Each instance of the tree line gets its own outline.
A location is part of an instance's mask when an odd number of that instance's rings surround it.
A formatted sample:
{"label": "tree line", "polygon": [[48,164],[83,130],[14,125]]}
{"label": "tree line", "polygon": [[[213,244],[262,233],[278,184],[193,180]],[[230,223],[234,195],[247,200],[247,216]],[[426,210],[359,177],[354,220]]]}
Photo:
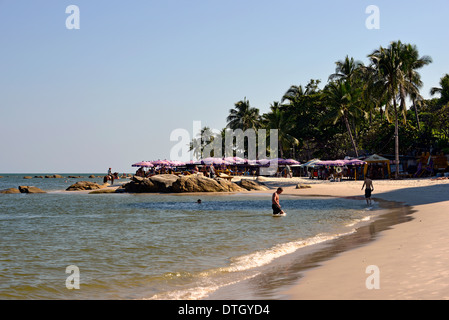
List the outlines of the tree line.
{"label": "tree line", "polygon": [[[252,107],[246,97],[236,103],[227,116],[227,126],[221,131],[223,136],[226,129],[268,129],[278,129],[278,139],[279,157],[306,161],[314,158],[331,159],[377,153],[393,155],[399,167],[399,155],[415,155],[423,151],[443,152],[449,155],[449,73],[440,78],[440,86],[430,89],[431,99],[424,99],[420,91],[423,86],[419,70],[432,62],[431,56],[420,56],[416,45],[394,41],[386,47],[380,47],[367,55],[369,61],[367,65],[349,56],[335,63],[335,72],[329,75],[327,82],[320,88],[321,81],[313,78],[305,85],[292,85],[283,95],[280,101],[273,101],[267,113],[261,114],[258,108]],[[198,154],[209,140],[197,145],[194,138],[189,148]],[[202,133],[211,129],[204,127]]]}

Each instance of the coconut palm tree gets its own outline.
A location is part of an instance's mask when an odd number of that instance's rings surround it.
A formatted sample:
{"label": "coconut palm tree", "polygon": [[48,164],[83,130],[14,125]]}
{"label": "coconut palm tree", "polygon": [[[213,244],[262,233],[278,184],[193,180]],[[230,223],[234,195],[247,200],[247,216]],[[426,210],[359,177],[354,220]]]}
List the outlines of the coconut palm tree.
{"label": "coconut palm tree", "polygon": [[[397,99],[402,89],[408,87],[405,72],[404,74],[403,62],[401,59],[401,48],[402,44],[399,40],[398,42],[392,42],[388,48],[381,47],[368,56],[371,61],[373,69],[375,70],[375,78],[376,86],[383,88],[387,95],[385,111],[388,119],[388,116],[392,109],[394,117],[395,129],[394,137],[395,139],[395,160],[396,166],[395,177],[398,178],[399,168],[399,112],[397,103]],[[400,104],[404,109],[405,105]]]}
{"label": "coconut palm tree", "polygon": [[239,101],[235,104],[235,108],[229,110],[229,114],[227,118],[227,127],[231,129],[240,129],[244,130],[251,129],[255,129],[259,128],[260,124],[260,120],[259,109],[251,107],[249,102],[245,96],[244,100]]}
{"label": "coconut palm tree", "polygon": [[297,146],[299,143],[298,139],[294,137],[291,133],[295,126],[295,123],[292,117],[290,117],[288,112],[282,109],[279,102],[273,102],[270,107],[270,111],[262,116],[262,121],[264,128],[269,129],[278,129],[278,143],[280,155],[282,159],[284,156],[284,151],[290,148],[290,146]]}
{"label": "coconut palm tree", "polygon": [[330,111],[323,119],[323,123],[330,123],[334,125],[341,119],[344,123],[348,132],[349,137],[355,153],[358,158],[358,151],[357,144],[353,135],[349,121],[350,117],[358,118],[362,115],[366,115],[366,113],[360,109],[361,95],[361,89],[351,84],[350,80],[341,80],[339,81],[334,81],[328,84],[324,90],[325,97]]}
{"label": "coconut palm tree", "polygon": [[364,66],[362,62],[358,60],[354,60],[353,56],[350,59],[347,55],[344,60],[342,60],[335,62],[336,66],[336,68],[335,73],[331,74],[329,77],[329,81],[351,79],[360,67]]}
{"label": "coconut palm tree", "polygon": [[441,87],[432,87],[430,91],[430,93],[432,96],[436,94],[440,94],[439,104],[443,105],[449,102],[449,74],[447,74],[441,78],[439,83]]}
{"label": "coconut palm tree", "polygon": [[401,60],[403,61],[402,65],[408,85],[408,91],[403,86],[401,97],[401,103],[405,105],[405,95],[409,95],[412,101],[415,113],[418,129],[420,131],[420,124],[417,107],[418,102],[422,102],[423,98],[420,94],[419,90],[423,85],[420,75],[416,70],[421,68],[431,63],[433,59],[429,56],[424,56],[420,57],[416,45],[405,44],[400,47],[401,53]]}

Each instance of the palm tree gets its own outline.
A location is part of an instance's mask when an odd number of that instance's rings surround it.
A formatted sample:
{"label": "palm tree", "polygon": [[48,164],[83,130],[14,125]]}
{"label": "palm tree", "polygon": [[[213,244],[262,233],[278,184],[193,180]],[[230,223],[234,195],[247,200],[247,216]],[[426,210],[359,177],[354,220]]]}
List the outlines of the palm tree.
{"label": "palm tree", "polygon": [[[421,68],[431,63],[433,59],[429,56],[424,56],[420,58],[416,45],[406,44],[401,46],[401,59],[403,62],[403,68],[408,85],[408,90],[403,89],[403,95],[408,94],[412,101],[415,113],[418,129],[420,131],[420,124],[417,107],[417,102],[423,100],[422,96],[418,93],[423,84],[420,75],[416,70]],[[405,104],[405,97],[401,97],[401,103]]]}
{"label": "palm tree", "polygon": [[358,157],[358,151],[357,144],[354,138],[349,121],[349,117],[359,118],[361,114],[366,114],[359,108],[360,104],[361,92],[360,88],[353,86],[349,80],[344,81],[334,81],[328,84],[324,90],[327,104],[330,106],[330,112],[323,118],[323,122],[335,124],[341,119],[344,123],[348,132],[352,146],[357,157]]}
{"label": "palm tree", "polygon": [[[206,126],[201,129],[200,134],[199,132],[196,138],[195,136],[189,144],[189,151],[193,151],[193,156],[197,159],[199,159],[203,157],[203,152],[205,147],[210,143],[212,143],[217,135],[213,133],[213,131],[208,127]],[[218,155],[213,155],[213,154],[210,156],[220,156]]]}
{"label": "palm tree", "polygon": [[283,158],[285,149],[289,149],[290,146],[297,146],[299,142],[291,133],[291,132],[295,126],[295,123],[292,117],[290,117],[286,110],[282,110],[281,106],[279,102],[274,102],[270,107],[270,112],[263,115],[262,120],[265,129],[278,129],[278,142],[280,154],[280,157]]}
{"label": "palm tree", "polygon": [[259,109],[250,107],[250,103],[245,96],[244,100],[238,101],[235,105],[235,109],[230,109],[229,114],[227,118],[227,127],[231,129],[240,129],[244,130],[251,129],[257,129],[260,125],[260,120]]}
{"label": "palm tree", "polygon": [[335,62],[336,66],[336,68],[335,73],[330,75],[329,77],[329,81],[351,79],[360,67],[364,66],[362,62],[358,60],[354,60],[354,58],[349,58],[349,56],[346,56],[344,60],[342,60]]}
{"label": "palm tree", "polygon": [[[402,44],[399,40],[398,42],[392,42],[388,48],[381,47],[368,56],[375,71],[376,85],[383,88],[387,95],[386,107],[385,109],[387,117],[391,109],[393,109],[394,116],[395,130],[394,136],[395,140],[395,158],[396,166],[395,177],[398,178],[399,168],[399,130],[397,98],[402,88],[408,87],[400,53]],[[406,106],[401,104],[402,108]]]}
{"label": "palm tree", "polygon": [[432,96],[436,94],[440,94],[439,104],[443,105],[449,102],[449,74],[447,74],[441,78],[439,83],[441,87],[432,87],[430,91],[430,93]]}

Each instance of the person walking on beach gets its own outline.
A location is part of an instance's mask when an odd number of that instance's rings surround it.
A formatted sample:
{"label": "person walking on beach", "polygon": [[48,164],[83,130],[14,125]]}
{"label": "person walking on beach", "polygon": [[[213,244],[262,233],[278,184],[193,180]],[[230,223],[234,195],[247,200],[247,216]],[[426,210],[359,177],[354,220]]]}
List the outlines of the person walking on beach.
{"label": "person walking on beach", "polygon": [[284,214],[284,212],[281,208],[280,204],[279,203],[279,196],[283,191],[284,190],[280,187],[273,193],[272,198],[272,204],[273,214],[276,215],[280,214]]}
{"label": "person walking on beach", "polygon": [[371,194],[374,189],[372,181],[368,175],[366,175],[365,178],[364,183],[361,190],[365,187],[365,197],[367,204],[371,206],[372,202],[371,198]]}

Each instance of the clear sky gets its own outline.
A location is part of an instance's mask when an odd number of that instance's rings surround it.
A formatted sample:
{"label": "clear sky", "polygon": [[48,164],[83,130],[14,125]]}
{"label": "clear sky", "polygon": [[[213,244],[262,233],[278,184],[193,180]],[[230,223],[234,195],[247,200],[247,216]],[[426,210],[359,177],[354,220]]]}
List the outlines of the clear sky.
{"label": "clear sky", "polygon": [[[420,71],[424,84],[422,95],[428,99],[430,87],[438,86],[440,78],[449,71],[449,28],[447,22],[449,0],[422,1],[406,0],[385,1],[345,0],[338,1],[264,0],[134,0],[130,1],[80,0],[0,0],[0,173],[26,172],[33,173],[64,173],[105,172],[110,167],[117,172],[133,172],[133,162],[170,158],[170,149],[177,143],[170,140],[170,132],[181,127],[193,133],[193,121],[201,121],[202,125],[221,130],[226,124],[226,118],[234,103],[246,97],[252,106],[260,109],[261,113],[267,112],[272,101],[278,101],[291,85],[304,85],[311,79],[320,79],[323,85],[335,68],[335,62],[348,55],[366,63],[369,53],[396,40],[417,45],[420,55],[430,55],[434,62]],[[380,14],[380,29],[368,29],[364,23],[369,16],[365,11],[369,5],[378,6]],[[71,15],[65,11],[68,5],[77,5],[80,11],[80,29],[66,29],[66,19]]]}

